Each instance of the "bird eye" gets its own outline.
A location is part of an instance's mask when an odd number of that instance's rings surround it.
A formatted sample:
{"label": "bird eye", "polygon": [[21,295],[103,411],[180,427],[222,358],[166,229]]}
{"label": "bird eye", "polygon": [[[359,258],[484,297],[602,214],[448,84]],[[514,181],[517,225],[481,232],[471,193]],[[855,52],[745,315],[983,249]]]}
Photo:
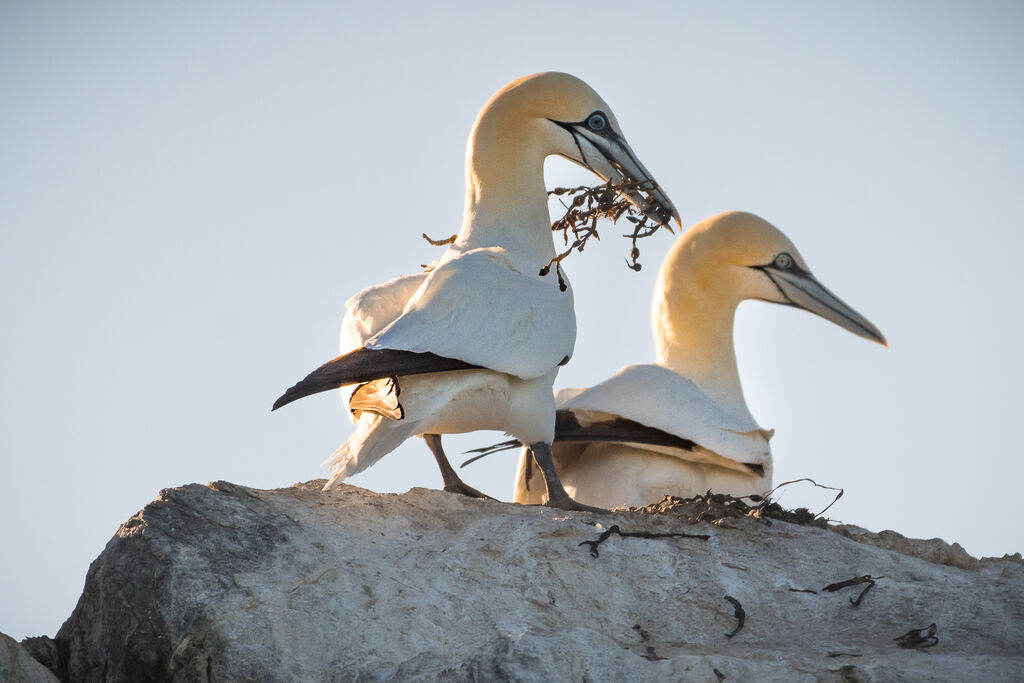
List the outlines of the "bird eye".
{"label": "bird eye", "polygon": [[608,123],[604,114],[600,112],[595,112],[589,116],[586,122],[588,128],[596,132],[602,131],[607,127]]}
{"label": "bird eye", "polygon": [[774,266],[780,270],[789,270],[793,263],[792,257],[787,253],[784,252],[777,255],[774,260]]}

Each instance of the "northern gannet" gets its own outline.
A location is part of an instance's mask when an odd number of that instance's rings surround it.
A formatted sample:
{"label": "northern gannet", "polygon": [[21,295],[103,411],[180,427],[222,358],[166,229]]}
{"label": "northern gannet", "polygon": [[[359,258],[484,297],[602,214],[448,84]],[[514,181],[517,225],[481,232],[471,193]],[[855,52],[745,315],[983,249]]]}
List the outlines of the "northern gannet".
{"label": "northern gannet", "polygon": [[[887,345],[881,331],[818,282],[791,241],[775,227],[751,213],[729,212],[712,216],[684,233],[671,248],[659,272],[652,303],[652,324],[657,364],[626,366],[610,379],[587,389],[562,389],[558,394],[554,461],[565,490],[579,502],[603,507],[640,506],[660,501],[666,494],[687,498],[711,490],[738,496],[762,493],[771,488],[772,462],[769,440],[774,432],[760,428],[747,408],[739,379],[733,341],[733,322],[738,304],[750,298],[803,308],[870,340]],[[541,503],[545,494],[528,452],[521,453],[515,488],[516,502]],[[481,451],[498,450],[507,443]]]}
{"label": "northern gannet", "polygon": [[609,106],[583,81],[564,73],[541,73],[515,80],[496,93],[481,110],[471,131],[466,154],[466,197],[463,224],[457,238],[428,272],[408,275],[362,290],[349,300],[342,328],[342,353],[291,388],[274,404],[274,409],[313,393],[343,387],[356,431],[325,463],[333,468],[326,488],[370,466],[411,436],[422,434],[441,468],[445,490],[481,496],[458,478],[441,449],[440,434],[499,429],[528,445],[546,475],[548,505],[568,509],[587,509],[571,500],[560,484],[550,455],[556,409],[551,387],[558,370],[572,355],[576,332],[572,290],[561,291],[556,275],[538,275],[555,255],[543,170],[544,158],[557,154],[585,167],[606,181],[628,179],[650,188],[642,194],[626,190],[626,198],[664,223],[678,217],[676,210],[629,147]]}

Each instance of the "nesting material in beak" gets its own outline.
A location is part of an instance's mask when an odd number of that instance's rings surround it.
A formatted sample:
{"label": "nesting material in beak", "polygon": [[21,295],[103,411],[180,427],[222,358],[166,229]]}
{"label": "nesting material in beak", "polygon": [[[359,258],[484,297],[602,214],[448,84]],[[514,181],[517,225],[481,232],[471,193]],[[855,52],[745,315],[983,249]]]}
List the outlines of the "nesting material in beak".
{"label": "nesting material in beak", "polygon": [[[555,257],[539,272],[543,277],[554,267],[563,291],[565,287],[559,268],[560,263],[574,250],[582,252],[588,240],[592,237],[599,240],[597,225],[599,220],[606,219],[616,222],[623,217],[632,224],[632,232],[623,236],[632,240],[627,266],[636,271],[640,271],[638,240],[651,236],[662,227],[671,232],[670,220],[674,218],[679,221],[675,208],[653,180],[636,181],[619,177],[597,186],[583,186],[572,188],[557,188],[548,193],[559,197],[566,210],[564,215],[552,224],[552,231],[561,232],[566,250]],[[667,204],[658,199],[662,197]]]}

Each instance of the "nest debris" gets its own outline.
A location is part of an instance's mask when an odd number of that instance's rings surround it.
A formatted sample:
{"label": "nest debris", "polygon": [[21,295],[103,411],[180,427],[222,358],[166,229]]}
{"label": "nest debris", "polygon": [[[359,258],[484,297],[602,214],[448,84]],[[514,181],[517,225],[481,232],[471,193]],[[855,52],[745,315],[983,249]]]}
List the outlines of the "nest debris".
{"label": "nest debris", "polygon": [[661,227],[671,231],[669,226],[658,221],[654,202],[650,202],[647,209],[640,209],[626,199],[624,194],[629,192],[645,194],[657,188],[657,184],[652,180],[641,182],[622,179],[612,180],[600,185],[570,188],[558,187],[548,193],[571,201],[560,200],[566,213],[552,224],[552,231],[562,233],[563,244],[568,247],[540,270],[539,275],[546,276],[554,267],[562,292],[567,288],[560,267],[562,261],[574,251],[582,252],[587,242],[592,237],[600,242],[596,224],[602,219],[609,219],[614,223],[624,216],[632,225],[632,232],[623,236],[631,240],[631,248],[627,266],[634,271],[640,271],[638,240],[651,236]]}
{"label": "nest debris", "polygon": [[731,519],[750,517],[767,521],[776,520],[822,528],[828,527],[826,520],[815,515],[806,508],[787,510],[777,503],[757,495],[738,498],[727,494],[712,493],[709,491],[703,495],[686,498],[668,495],[660,502],[641,507],[629,508],[629,511],[644,514],[668,514],[690,523],[709,522],[719,526]]}

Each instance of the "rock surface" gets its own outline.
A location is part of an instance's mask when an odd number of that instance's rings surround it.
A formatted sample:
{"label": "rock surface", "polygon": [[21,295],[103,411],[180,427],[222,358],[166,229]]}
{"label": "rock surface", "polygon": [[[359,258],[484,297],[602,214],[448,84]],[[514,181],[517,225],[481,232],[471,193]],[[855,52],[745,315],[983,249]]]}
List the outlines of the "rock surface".
{"label": "rock surface", "polygon": [[[400,495],[375,493],[347,485],[323,494],[320,480],[267,492],[219,482],[167,490],[122,526],[90,569],[82,599],[57,636],[49,664],[65,681],[211,680],[448,681],[842,680],[1014,680],[1024,668],[1024,564],[1017,558],[966,560],[941,541],[916,542],[895,534],[884,538],[849,526],[841,531],[745,518],[691,525],[664,515],[564,513],[545,508],[516,506],[420,489]],[[609,536],[594,557],[582,541],[593,541],[614,523],[624,532],[707,534],[708,539]],[[938,644],[928,649],[901,649],[894,638],[934,623]],[[881,577],[856,608],[851,604],[867,583],[826,593],[823,586],[866,574]],[[726,594],[742,605],[746,625],[729,639],[739,620]]]}
{"label": "rock surface", "polygon": [[52,672],[33,658],[32,654],[7,635],[0,633],[0,682],[9,683],[54,683],[58,680]]}

